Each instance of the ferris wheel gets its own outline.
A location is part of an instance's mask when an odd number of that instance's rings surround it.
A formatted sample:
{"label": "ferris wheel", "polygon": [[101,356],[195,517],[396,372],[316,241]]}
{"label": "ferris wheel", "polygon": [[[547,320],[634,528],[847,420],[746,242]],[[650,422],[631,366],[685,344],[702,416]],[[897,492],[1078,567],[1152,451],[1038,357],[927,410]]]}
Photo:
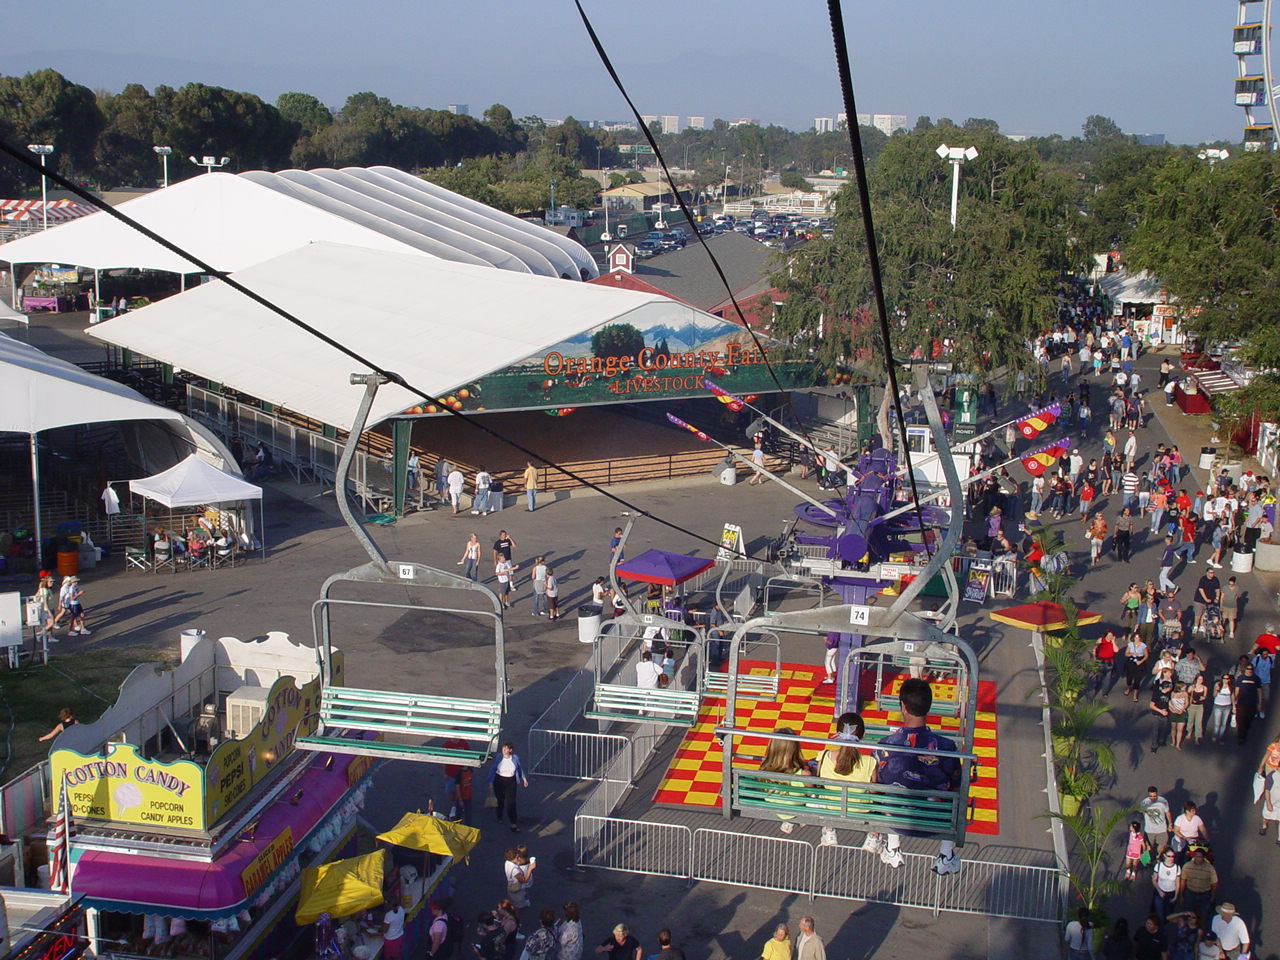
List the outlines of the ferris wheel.
{"label": "ferris wheel", "polygon": [[1280,128],[1280,118],[1277,114],[1276,90],[1271,67],[1271,18],[1272,0],[1238,0],[1237,22],[1233,31],[1233,50],[1237,63],[1235,86],[1235,102],[1245,113],[1244,142],[1246,150],[1275,150],[1276,130]]}

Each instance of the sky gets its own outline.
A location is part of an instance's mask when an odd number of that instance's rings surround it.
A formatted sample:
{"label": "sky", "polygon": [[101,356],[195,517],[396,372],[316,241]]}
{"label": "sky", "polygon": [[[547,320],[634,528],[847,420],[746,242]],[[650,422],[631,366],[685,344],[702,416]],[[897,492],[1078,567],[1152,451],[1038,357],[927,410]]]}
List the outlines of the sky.
{"label": "sky", "polygon": [[[626,105],[603,69],[570,0],[385,0],[375,3],[305,0],[222,0],[197,5],[136,0],[61,0],[53,17],[43,4],[19,4],[5,13],[5,33],[22,41],[7,44],[0,71],[14,75],[49,66],[90,88],[117,91],[130,82],[178,86],[191,80],[248,91],[273,101],[280,92],[302,90],[337,108],[351,93],[368,90],[407,106],[436,107],[466,102],[475,116],[497,101],[518,117],[628,119]],[[910,3],[846,0],[843,7],[858,112],[997,120],[1004,133],[1078,135],[1086,115],[1109,115],[1128,133],[1162,133],[1180,143],[1240,139],[1243,113],[1233,105],[1231,35],[1237,4],[1198,0],[1021,0],[916,0]],[[841,110],[826,3],[815,0],[582,0],[587,13],[641,113],[754,119],[802,130]]]}

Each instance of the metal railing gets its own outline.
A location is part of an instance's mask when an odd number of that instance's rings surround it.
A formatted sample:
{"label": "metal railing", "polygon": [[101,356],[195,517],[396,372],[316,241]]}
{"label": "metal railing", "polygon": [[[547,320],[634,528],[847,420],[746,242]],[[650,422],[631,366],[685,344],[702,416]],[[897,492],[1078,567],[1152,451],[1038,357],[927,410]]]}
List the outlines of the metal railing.
{"label": "metal railing", "polygon": [[934,913],[965,913],[1052,923],[1060,922],[1066,905],[1061,892],[1061,872],[1051,866],[966,859],[959,875],[939,876],[932,871],[935,855],[903,851],[904,864],[896,870],[860,847],[814,845],[806,841],[764,834],[750,834],[652,821],[621,819],[585,810],[575,816],[575,848],[578,865],[777,891],[808,896],[883,903],[925,909]]}
{"label": "metal railing", "polygon": [[991,577],[991,594],[995,597],[1004,597],[1011,598],[1016,596],[1018,588],[1018,570],[1016,558],[995,558],[993,562]]}

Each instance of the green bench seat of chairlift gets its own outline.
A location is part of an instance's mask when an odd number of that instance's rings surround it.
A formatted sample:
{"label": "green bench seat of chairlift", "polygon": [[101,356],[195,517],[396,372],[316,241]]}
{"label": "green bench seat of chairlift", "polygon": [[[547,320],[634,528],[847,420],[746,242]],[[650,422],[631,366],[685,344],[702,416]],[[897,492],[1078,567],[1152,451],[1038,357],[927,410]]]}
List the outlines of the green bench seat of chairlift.
{"label": "green bench seat of chairlift", "polygon": [[733,805],[738,811],[772,813],[825,825],[853,826],[878,830],[908,831],[949,838],[963,831],[965,798],[955,791],[919,791],[888,784],[852,783],[814,778],[779,780],[778,775],[746,770],[734,770]]}
{"label": "green bench seat of chairlift", "polygon": [[696,719],[699,708],[699,698],[696,691],[686,691],[599,683],[595,687],[591,707],[582,714],[589,719],[616,721],[663,723],[689,725]]}
{"label": "green bench seat of chairlift", "polygon": [[478,765],[488,758],[499,733],[502,705],[492,701],[328,686],[322,690],[319,714],[323,731],[346,730],[393,734],[426,739],[459,739],[479,744],[479,748],[448,748],[432,744],[408,744],[391,741],[374,741],[345,738],[326,732],[298,739],[298,745],[305,748],[374,755],[403,755],[418,759],[437,758],[444,762]]}

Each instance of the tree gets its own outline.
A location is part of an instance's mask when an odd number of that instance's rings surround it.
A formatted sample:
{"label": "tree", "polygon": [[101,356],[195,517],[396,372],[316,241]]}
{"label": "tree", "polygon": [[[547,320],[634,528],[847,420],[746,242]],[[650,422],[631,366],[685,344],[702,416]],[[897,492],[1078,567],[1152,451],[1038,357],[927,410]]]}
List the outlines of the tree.
{"label": "tree", "polygon": [[917,117],[912,132],[920,133],[932,129],[933,123],[930,117],[926,115],[921,115]]}
{"label": "tree", "polygon": [[1172,154],[1153,177],[1150,189],[1138,203],[1138,221],[1125,248],[1125,258],[1134,269],[1147,269],[1163,283],[1182,308],[1182,321],[1188,331],[1214,343],[1239,343],[1241,357],[1262,373],[1250,387],[1247,399],[1264,418],[1280,417],[1275,371],[1280,369],[1280,333],[1275,318],[1280,315],[1280,159],[1269,153],[1247,153],[1210,167],[1187,153]]}
{"label": "tree", "polygon": [[1119,126],[1110,118],[1096,114],[1088,116],[1082,126],[1082,133],[1085,141],[1094,144],[1122,139],[1125,135]]}
{"label": "tree", "polygon": [[[52,144],[56,151],[47,161],[51,167],[67,174],[89,174],[94,167],[94,147],[105,122],[96,97],[88,88],[71,82],[54,70],[45,69],[17,77],[0,77],[0,129],[4,129],[12,142]],[[18,184],[25,184],[32,179],[25,174],[8,172]]]}
{"label": "tree", "polygon": [[799,173],[795,171],[784,171],[779,178],[780,185],[794,190],[808,192],[813,192],[814,186]]}
{"label": "tree", "polygon": [[999,133],[999,125],[995,120],[984,118],[967,118],[961,128],[967,131],[985,130],[994,133]]}
{"label": "tree", "polygon": [[[970,134],[979,158],[966,164],[961,177],[960,229],[952,231],[949,220],[951,170],[936,157],[937,130],[891,138],[876,163],[871,185],[888,308],[894,323],[894,351],[899,355],[933,356],[947,342],[947,356],[962,372],[976,372],[1005,364],[1026,364],[1025,343],[1051,314],[1058,275],[1067,264],[1065,219],[1069,204],[1065,180],[1043,169],[1032,149],[981,129]],[[856,193],[847,185],[837,197],[834,238],[798,247],[772,282],[787,295],[773,323],[773,333],[788,340],[796,356],[812,356],[827,366],[850,363],[879,349],[874,327],[858,321],[859,311],[873,302]]]}
{"label": "tree", "polygon": [[275,105],[283,118],[297,124],[303,136],[311,136],[333,123],[332,112],[314,96],[310,94],[297,92],[285,92],[278,97]]}
{"label": "tree", "polygon": [[592,335],[591,346],[593,356],[602,358],[611,356],[624,357],[636,357],[645,347],[643,335],[636,327],[628,323],[606,325]]}

